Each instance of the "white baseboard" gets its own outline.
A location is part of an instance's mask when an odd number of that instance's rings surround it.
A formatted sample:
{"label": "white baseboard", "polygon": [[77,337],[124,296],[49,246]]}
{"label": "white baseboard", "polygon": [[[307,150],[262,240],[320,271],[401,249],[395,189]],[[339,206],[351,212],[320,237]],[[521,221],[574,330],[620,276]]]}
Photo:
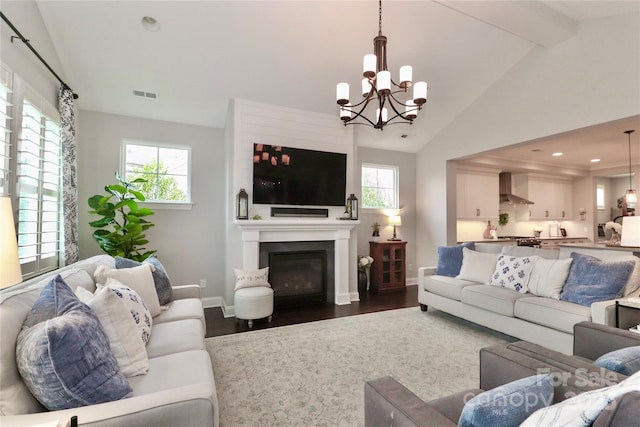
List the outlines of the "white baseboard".
{"label": "white baseboard", "polygon": [[202,298],[203,308],[211,308],[220,307],[222,311],[225,318],[231,317],[235,317],[234,305],[226,305],[225,301],[224,301],[223,297],[217,296],[219,297],[210,297]]}
{"label": "white baseboard", "polygon": [[217,296],[219,297],[210,297],[202,298],[202,303],[204,308],[222,307],[222,297]]}
{"label": "white baseboard", "polygon": [[409,277],[407,278],[406,279],[406,286],[415,285],[419,284],[418,283],[418,277]]}

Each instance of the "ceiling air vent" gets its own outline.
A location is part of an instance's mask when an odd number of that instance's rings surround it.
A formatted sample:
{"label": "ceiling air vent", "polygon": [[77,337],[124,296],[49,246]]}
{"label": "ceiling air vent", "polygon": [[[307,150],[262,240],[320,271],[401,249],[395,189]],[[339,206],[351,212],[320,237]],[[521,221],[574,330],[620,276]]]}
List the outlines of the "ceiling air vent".
{"label": "ceiling air vent", "polygon": [[139,90],[133,90],[133,92],[134,96],[146,98],[150,99],[154,99],[154,100],[158,98],[158,94],[155,92],[150,92]]}

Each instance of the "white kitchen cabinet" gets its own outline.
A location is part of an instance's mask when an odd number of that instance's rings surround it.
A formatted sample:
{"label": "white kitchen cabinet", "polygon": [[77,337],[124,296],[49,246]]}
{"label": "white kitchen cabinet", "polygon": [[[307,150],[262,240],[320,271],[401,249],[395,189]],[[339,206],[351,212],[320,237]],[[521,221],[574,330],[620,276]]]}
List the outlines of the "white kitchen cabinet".
{"label": "white kitchen cabinet", "polygon": [[499,194],[498,173],[489,173],[474,171],[459,170],[457,173],[457,217],[461,219],[473,219],[482,220],[490,218],[497,218],[499,214]]}
{"label": "white kitchen cabinet", "polygon": [[535,203],[529,206],[530,219],[535,220],[567,220],[571,219],[572,207],[572,185],[570,181],[554,180],[529,176],[527,180],[527,198]]}

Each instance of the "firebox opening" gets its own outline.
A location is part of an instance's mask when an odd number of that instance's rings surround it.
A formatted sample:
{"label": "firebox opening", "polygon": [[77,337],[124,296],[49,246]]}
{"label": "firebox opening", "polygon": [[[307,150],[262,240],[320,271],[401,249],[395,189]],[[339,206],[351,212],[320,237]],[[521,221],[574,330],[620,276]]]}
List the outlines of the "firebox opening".
{"label": "firebox opening", "polygon": [[269,282],[274,290],[274,303],[276,307],[286,307],[316,304],[325,304],[327,300],[327,250],[310,250],[303,251],[269,252]]}

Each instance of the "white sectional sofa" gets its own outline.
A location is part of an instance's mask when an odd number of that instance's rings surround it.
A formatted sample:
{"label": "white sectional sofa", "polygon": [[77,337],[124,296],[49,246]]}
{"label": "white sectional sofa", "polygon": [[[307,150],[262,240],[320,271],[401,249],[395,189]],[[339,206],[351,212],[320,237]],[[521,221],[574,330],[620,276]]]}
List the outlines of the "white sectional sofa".
{"label": "white sectional sofa", "polygon": [[115,268],[114,259],[107,255],[100,255],[79,262],[7,289],[0,291],[0,426],[29,426],[58,421],[66,422],[73,416],[77,416],[78,424],[84,426],[217,426],[219,417],[217,396],[211,363],[204,341],[206,325],[198,285],[173,286],[173,299],[153,320],[150,339],[146,347],[148,359],[148,373],[126,378],[132,390],[131,396],[120,400],[48,412],[31,393],[23,381],[16,364],[16,340],[28,313],[38,298],[43,288],[58,273],[72,290],[82,287],[92,292],[97,289],[92,275],[99,265]]}
{"label": "white sectional sofa", "polygon": [[[573,346],[573,328],[576,323],[586,321],[615,326],[615,299],[593,303],[590,307],[553,298],[537,296],[529,292],[521,293],[514,290],[436,274],[436,267],[421,267],[418,273],[419,284],[418,299],[423,311],[431,307],[526,341],[532,342],[568,354],[572,354]],[[492,243],[475,243],[475,251],[483,253],[500,253],[504,251],[511,255],[520,256],[535,255],[548,259],[558,258],[559,251],[524,247],[509,246]],[[640,258],[634,257],[636,265],[629,282],[625,289],[630,289],[639,285]],[[640,289],[636,289],[632,292],[624,294],[623,298],[638,297]]]}

